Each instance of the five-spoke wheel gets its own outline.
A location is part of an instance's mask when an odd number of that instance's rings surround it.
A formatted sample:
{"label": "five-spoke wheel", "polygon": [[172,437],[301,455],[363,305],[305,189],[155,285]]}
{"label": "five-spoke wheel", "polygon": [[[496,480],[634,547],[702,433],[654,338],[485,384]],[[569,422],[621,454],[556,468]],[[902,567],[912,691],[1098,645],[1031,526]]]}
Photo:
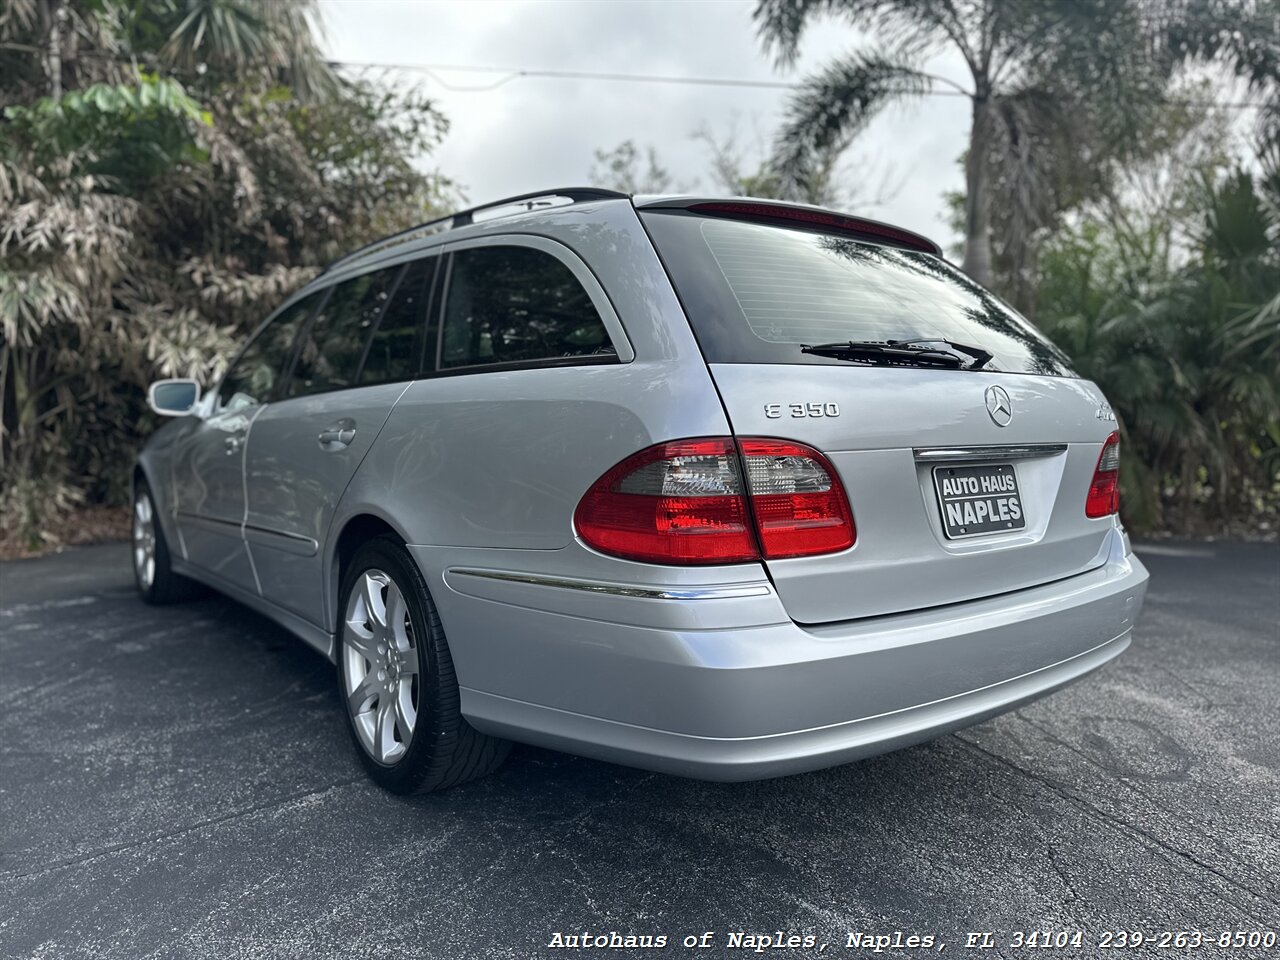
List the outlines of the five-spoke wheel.
{"label": "five-spoke wheel", "polygon": [[509,742],[476,732],[461,714],[459,689],[451,657],[438,614],[419,568],[400,542],[388,536],[368,540],[345,562],[338,608],[340,615],[338,661],[339,687],[351,734],[367,773],[382,786],[397,793],[423,792],[453,786],[496,769],[509,751]]}
{"label": "five-spoke wheel", "polygon": [[360,743],[378,763],[390,764],[401,758],[411,742],[418,715],[420,688],[418,680],[419,663],[414,624],[402,592],[391,576],[379,568],[369,568],[361,573],[349,595],[342,630],[342,649],[346,702]]}
{"label": "five-spoke wheel", "polygon": [[148,590],[154,585],[156,569],[156,542],[154,510],[149,492],[145,487],[141,487],[136,491],[134,504],[132,530],[133,561],[138,585],[143,591]]}

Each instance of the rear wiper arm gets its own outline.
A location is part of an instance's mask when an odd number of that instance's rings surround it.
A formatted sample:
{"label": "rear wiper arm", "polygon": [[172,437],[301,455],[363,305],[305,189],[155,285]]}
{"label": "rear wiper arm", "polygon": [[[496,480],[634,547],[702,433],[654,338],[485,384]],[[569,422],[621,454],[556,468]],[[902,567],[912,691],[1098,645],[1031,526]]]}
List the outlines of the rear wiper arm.
{"label": "rear wiper arm", "polygon": [[[948,369],[979,369],[993,358],[986,350],[941,339],[924,338],[911,340],[850,341],[813,345],[802,345],[801,353],[872,363],[936,367]],[[931,343],[947,344],[952,350],[923,346]]]}
{"label": "rear wiper arm", "polygon": [[902,346],[935,343],[941,343],[972,358],[972,362],[965,368],[972,370],[980,369],[993,359],[993,354],[979,347],[973,346],[942,338],[917,338],[909,340],[892,340],[886,341],[889,345]]}

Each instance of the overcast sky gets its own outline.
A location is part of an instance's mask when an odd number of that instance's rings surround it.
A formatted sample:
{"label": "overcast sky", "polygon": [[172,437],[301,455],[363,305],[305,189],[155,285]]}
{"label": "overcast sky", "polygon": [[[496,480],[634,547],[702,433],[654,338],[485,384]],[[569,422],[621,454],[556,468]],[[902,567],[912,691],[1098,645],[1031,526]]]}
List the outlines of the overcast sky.
{"label": "overcast sky", "polygon": [[[843,23],[823,20],[812,25],[794,70],[777,71],[756,38],[748,0],[320,0],[331,58],[344,61],[427,64],[794,81],[858,45],[862,38]],[[654,147],[679,186],[713,191],[707,148],[691,136],[704,124],[723,137],[736,125],[747,168],[753,168],[784,112],[786,90],[518,77],[487,90],[455,90],[444,87],[492,87],[503,75],[437,70],[438,79],[420,73],[396,72],[395,78],[422,84],[452,123],[448,138],[429,163],[464,185],[469,200],[477,203],[546,187],[588,184],[595,149],[610,149],[626,139]],[[945,244],[954,239],[945,221],[942,194],[963,185],[957,159],[964,148],[969,124],[968,101],[962,97],[938,96],[889,109],[853,144],[842,172],[851,193],[865,199],[852,210],[918,230]],[[966,74],[961,60],[943,57],[929,65],[932,72],[963,82]],[[899,190],[882,204],[872,204],[887,178]]]}

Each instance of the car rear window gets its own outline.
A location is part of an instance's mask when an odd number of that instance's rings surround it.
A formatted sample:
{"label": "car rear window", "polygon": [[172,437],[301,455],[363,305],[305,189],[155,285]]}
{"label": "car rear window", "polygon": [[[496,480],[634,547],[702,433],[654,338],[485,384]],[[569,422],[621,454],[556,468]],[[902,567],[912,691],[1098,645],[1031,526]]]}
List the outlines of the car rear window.
{"label": "car rear window", "polygon": [[848,362],[800,353],[801,344],[940,338],[982,348],[994,356],[985,369],[1073,377],[1066,357],[1017,313],[941,258],[925,253],[812,230],[702,216],[678,211],[642,211],[643,219],[670,274],[708,362],[844,364]]}

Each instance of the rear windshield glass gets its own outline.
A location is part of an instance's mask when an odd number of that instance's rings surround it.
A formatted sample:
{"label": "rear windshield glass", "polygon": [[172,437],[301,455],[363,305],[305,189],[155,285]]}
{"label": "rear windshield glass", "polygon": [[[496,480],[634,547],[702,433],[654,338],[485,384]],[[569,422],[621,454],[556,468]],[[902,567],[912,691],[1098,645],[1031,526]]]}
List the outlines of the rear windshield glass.
{"label": "rear windshield glass", "polygon": [[843,364],[848,362],[800,353],[801,344],[940,338],[985,349],[994,357],[983,369],[1074,377],[1064,355],[1008,306],[937,256],[808,230],[705,217],[672,211],[645,211],[641,215],[676,286],[708,362],[797,363]]}

